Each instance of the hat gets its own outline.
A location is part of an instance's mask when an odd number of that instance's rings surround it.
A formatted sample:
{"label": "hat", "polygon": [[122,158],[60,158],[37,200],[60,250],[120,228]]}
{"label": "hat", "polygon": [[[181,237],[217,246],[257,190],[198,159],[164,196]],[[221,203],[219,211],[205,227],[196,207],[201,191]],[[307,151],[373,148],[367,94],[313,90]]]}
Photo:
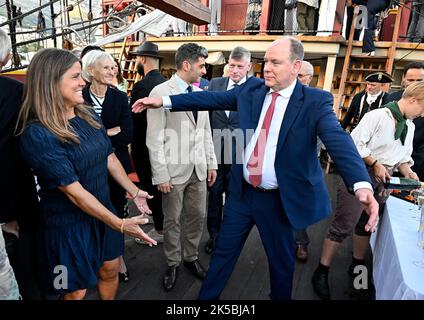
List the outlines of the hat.
{"label": "hat", "polygon": [[133,54],[137,56],[146,56],[158,58],[162,58],[163,57],[159,55],[158,46],[152,42],[144,41],[137,49],[136,51],[131,52],[131,54]]}
{"label": "hat", "polygon": [[371,73],[365,77],[365,80],[369,82],[386,83],[390,83],[394,81],[392,77],[388,74],[384,72],[380,71],[380,72]]}

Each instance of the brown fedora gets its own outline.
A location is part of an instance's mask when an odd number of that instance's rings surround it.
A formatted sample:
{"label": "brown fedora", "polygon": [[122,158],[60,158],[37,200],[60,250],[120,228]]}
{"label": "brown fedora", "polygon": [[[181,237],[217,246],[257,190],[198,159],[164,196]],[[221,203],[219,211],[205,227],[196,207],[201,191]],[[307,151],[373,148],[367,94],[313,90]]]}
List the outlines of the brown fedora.
{"label": "brown fedora", "polygon": [[137,49],[136,51],[132,51],[131,54],[138,56],[146,56],[158,58],[163,58],[163,57],[159,55],[158,46],[154,43],[148,41],[144,41]]}

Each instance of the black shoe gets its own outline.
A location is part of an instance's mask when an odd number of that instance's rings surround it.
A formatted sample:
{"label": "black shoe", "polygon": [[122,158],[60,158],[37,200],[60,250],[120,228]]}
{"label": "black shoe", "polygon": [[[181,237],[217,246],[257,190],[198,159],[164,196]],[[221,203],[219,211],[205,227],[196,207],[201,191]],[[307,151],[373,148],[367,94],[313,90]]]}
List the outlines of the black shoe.
{"label": "black shoe", "polygon": [[166,291],[169,291],[175,286],[178,273],[178,266],[176,265],[172,266],[169,266],[164,277],[163,281],[163,285]]}
{"label": "black shoe", "polygon": [[190,270],[196,277],[202,280],[206,277],[206,271],[200,263],[198,259],[195,260],[190,262],[184,261],[184,266]]}
{"label": "black shoe", "polygon": [[325,300],[329,300],[330,298],[330,290],[328,282],[328,274],[323,273],[316,270],[315,271],[312,278],[312,280],[313,288],[315,292],[321,299]]}
{"label": "black shoe", "polygon": [[215,245],[215,239],[213,238],[209,238],[209,239],[206,243],[204,249],[207,254],[211,254],[213,252]]}
{"label": "black shoe", "polygon": [[119,272],[119,280],[122,282],[128,282],[129,280],[129,275],[128,271],[126,272],[122,272],[124,273]]}

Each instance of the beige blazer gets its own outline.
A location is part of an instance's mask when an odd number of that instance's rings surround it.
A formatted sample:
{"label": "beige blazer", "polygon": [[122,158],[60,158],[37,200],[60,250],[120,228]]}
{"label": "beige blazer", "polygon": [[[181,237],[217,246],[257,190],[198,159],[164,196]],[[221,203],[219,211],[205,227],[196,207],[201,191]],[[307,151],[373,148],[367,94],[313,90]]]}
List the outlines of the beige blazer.
{"label": "beige blazer", "polygon": [[[163,108],[147,110],[147,125],[146,144],[148,148],[152,171],[152,184],[156,185],[170,181],[173,184],[181,184],[187,182],[195,169],[198,179],[202,181],[207,179],[207,169],[217,169],[217,164],[212,139],[208,111],[198,112],[197,123],[194,120],[192,112],[172,112]],[[183,93],[185,92],[180,89],[174,75],[171,79],[155,87],[150,93],[150,97],[159,97]],[[194,86],[192,91],[200,91],[202,90]]]}

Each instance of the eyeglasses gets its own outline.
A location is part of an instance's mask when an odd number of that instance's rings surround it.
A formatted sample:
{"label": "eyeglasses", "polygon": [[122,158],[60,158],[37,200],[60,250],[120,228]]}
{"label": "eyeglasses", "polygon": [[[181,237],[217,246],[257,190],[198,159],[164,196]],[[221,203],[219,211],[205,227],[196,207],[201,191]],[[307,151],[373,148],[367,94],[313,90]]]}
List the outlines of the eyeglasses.
{"label": "eyeglasses", "polygon": [[309,74],[298,74],[298,77],[301,78],[308,76],[313,76]]}

